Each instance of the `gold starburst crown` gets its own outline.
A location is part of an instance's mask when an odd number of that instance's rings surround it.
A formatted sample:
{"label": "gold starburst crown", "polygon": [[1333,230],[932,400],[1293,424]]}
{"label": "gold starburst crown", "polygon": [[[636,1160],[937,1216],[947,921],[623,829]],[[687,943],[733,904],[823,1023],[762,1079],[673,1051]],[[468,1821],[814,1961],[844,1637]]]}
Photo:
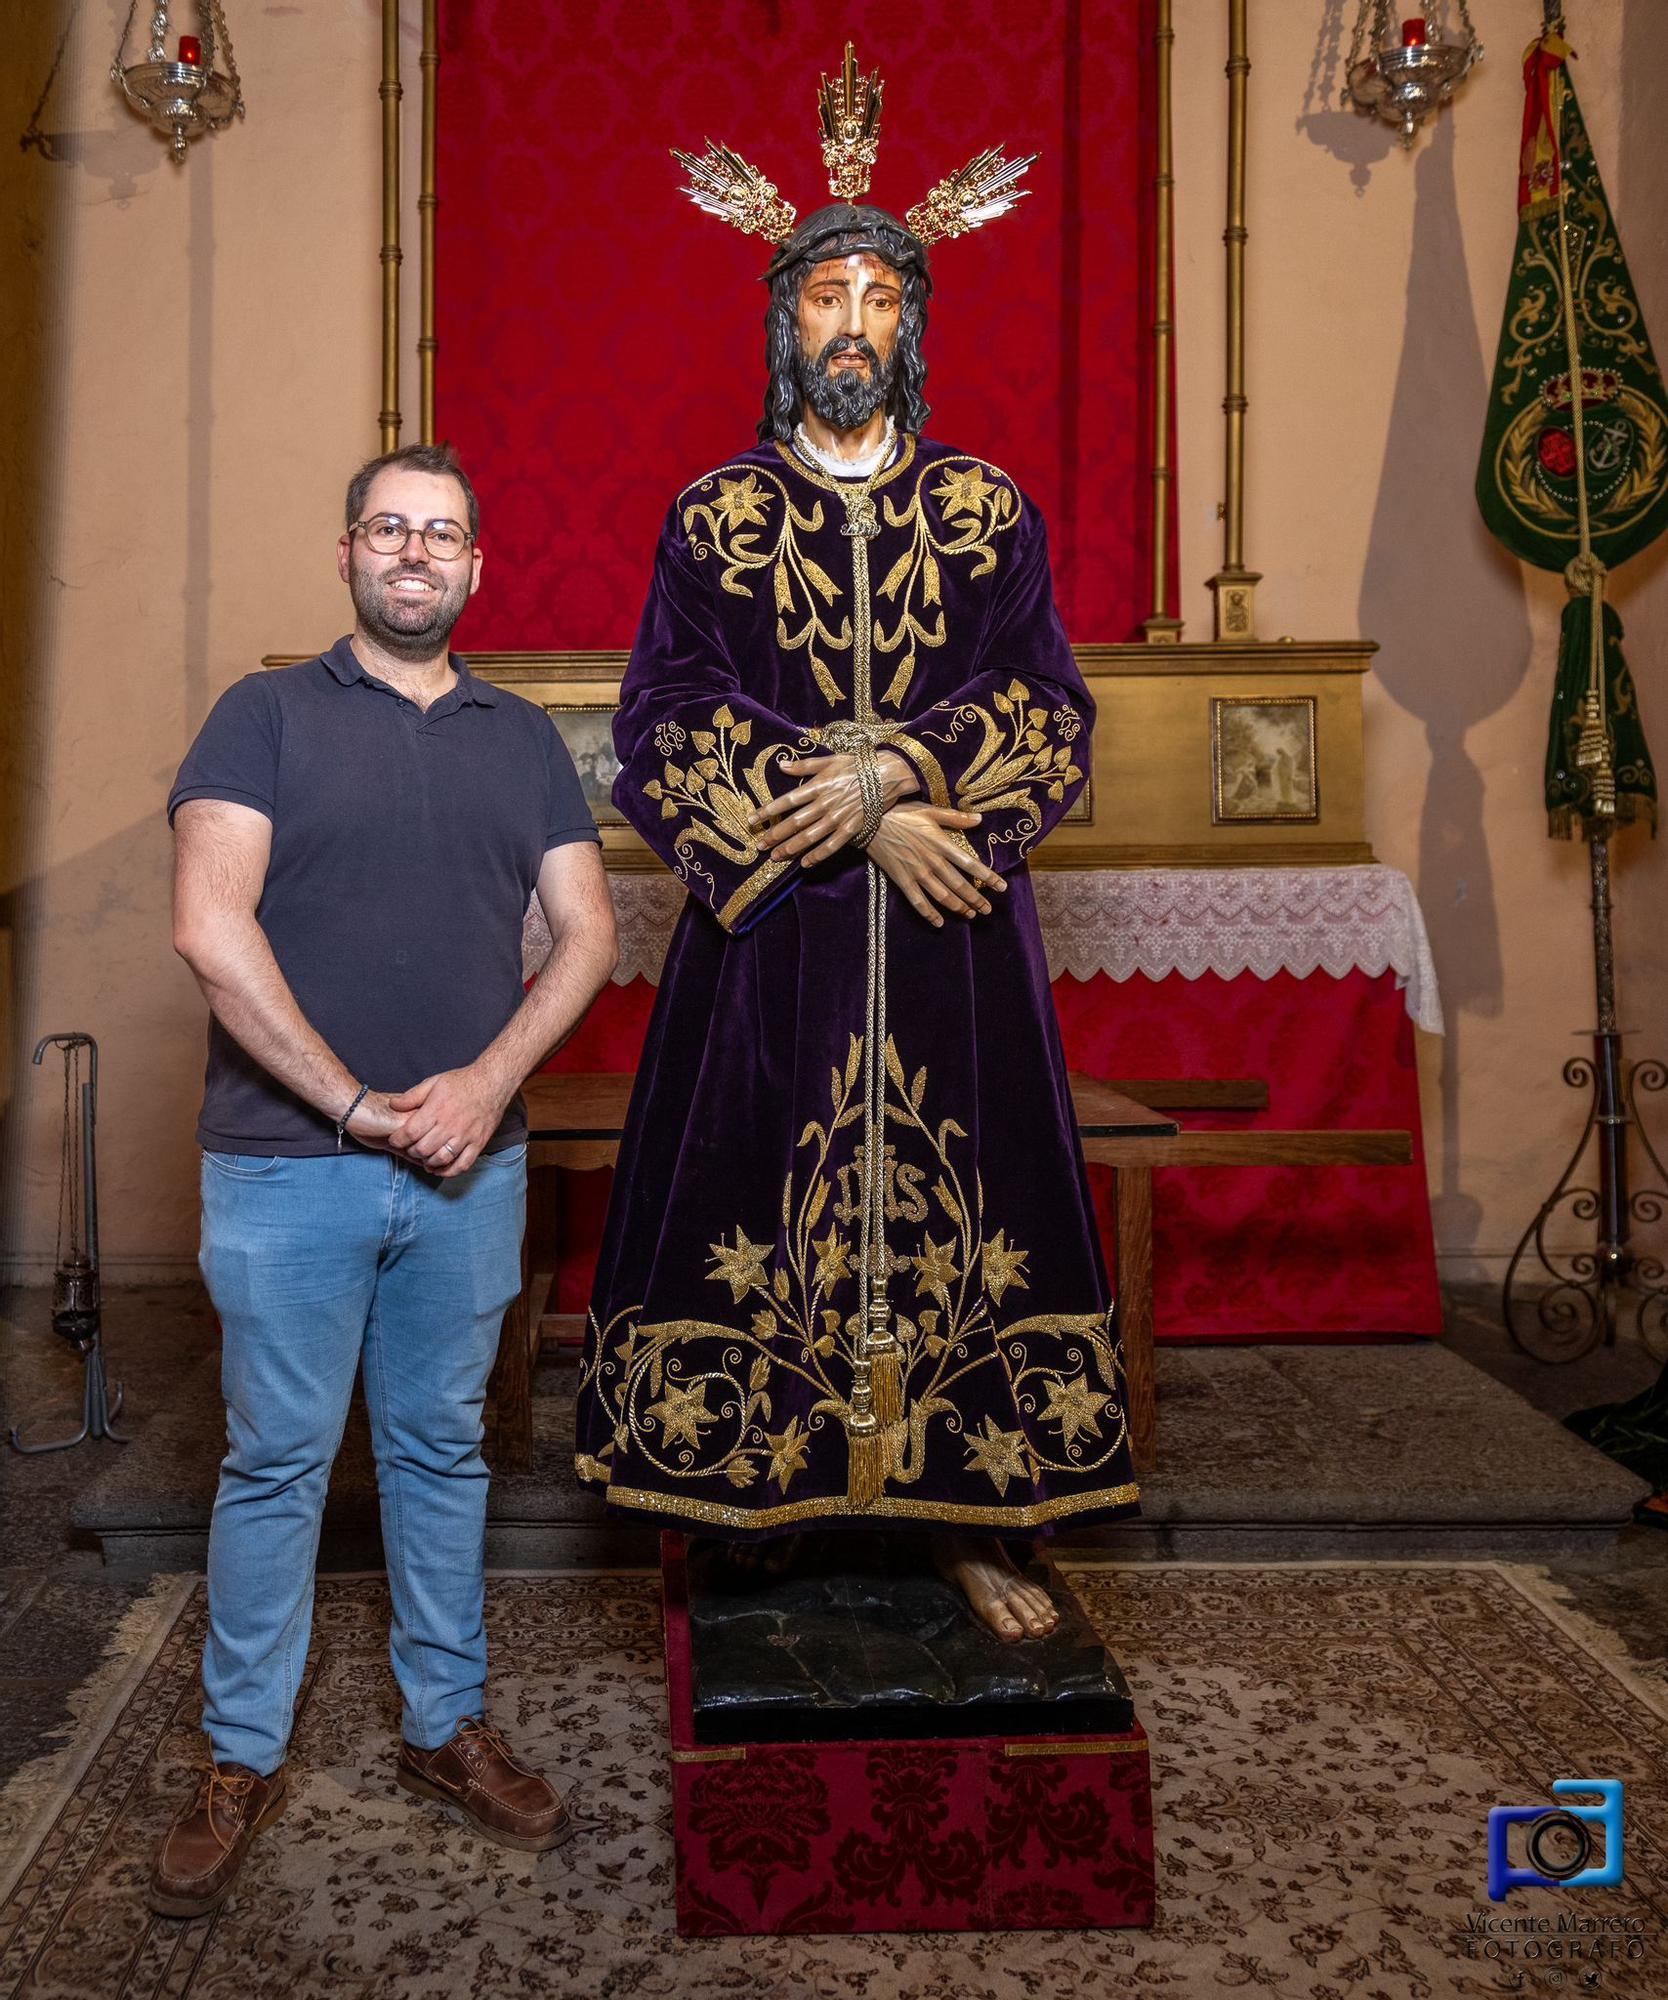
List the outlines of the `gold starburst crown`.
{"label": "gold starburst crown", "polygon": [[829,188],[838,200],[854,201],[867,192],[877,153],[884,86],[877,70],[866,77],[859,75],[852,42],[846,44],[842,71],[837,82],[824,75],[821,80],[818,102],[823,161],[829,172]]}
{"label": "gold starburst crown", "polygon": [[[884,85],[877,69],[865,77],[858,70],[853,44],[848,41],[838,76],[822,75],[818,93],[818,116],[830,192],[839,201],[854,203],[867,193],[878,147]],[[703,210],[779,247],[793,237],[798,210],[779,195],[776,185],[731,149],[708,138],[704,155],[671,150],[689,178],[682,191]],[[904,224],[925,245],[966,234],[1005,213],[1030,191],[1017,185],[1038,155],[1008,160],[1001,145],[986,148],[907,211]]]}

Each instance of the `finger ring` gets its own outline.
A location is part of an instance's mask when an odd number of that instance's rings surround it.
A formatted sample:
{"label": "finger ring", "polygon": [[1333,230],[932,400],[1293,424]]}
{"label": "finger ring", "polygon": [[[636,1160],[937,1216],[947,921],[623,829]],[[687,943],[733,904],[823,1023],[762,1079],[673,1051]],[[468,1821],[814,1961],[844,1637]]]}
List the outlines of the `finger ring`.
{"label": "finger ring", "polygon": [[444,1153],[455,1155],[456,1149],[454,1145],[450,1142],[443,1142],[439,1150]]}

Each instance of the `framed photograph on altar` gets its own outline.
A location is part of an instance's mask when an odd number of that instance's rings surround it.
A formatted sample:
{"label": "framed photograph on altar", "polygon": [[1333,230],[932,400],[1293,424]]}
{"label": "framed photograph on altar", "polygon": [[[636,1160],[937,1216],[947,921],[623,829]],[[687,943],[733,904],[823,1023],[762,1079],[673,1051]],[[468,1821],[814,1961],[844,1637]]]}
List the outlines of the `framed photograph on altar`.
{"label": "framed photograph on altar", "polygon": [[625,651],[469,653],[470,666],[482,679],[511,690],[546,710],[568,747],[602,839],[605,865],[611,870],[657,871],[664,865],[613,805],[610,791],[619,766],[612,739],[612,722],[619,705],[621,682],[629,656]]}
{"label": "framed photograph on altar", "polygon": [[1318,822],[1320,815],[1317,763],[1317,703],[1314,695],[1210,698],[1212,770],[1211,818],[1214,825],[1241,823]]}
{"label": "framed photograph on altar", "polygon": [[606,826],[624,827],[628,823],[612,802],[612,786],[621,766],[612,740],[612,721],[618,707],[617,692],[614,700],[586,701],[547,700],[542,704],[569,750],[587,802],[599,828]]}

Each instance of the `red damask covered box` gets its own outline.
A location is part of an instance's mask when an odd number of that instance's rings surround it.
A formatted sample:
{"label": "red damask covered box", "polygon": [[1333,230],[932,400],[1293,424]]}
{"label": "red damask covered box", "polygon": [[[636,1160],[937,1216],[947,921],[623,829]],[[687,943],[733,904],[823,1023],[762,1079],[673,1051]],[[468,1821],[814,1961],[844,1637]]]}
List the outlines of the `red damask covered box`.
{"label": "red damask covered box", "polygon": [[714,1742],[710,1722],[697,1729],[693,1690],[688,1564],[684,1538],[667,1534],[662,1550],[672,1766],[678,1930],[682,1936],[1149,1926],[1155,1894],[1149,1749],[1139,1722],[1105,1734],[876,1735],[870,1739]]}

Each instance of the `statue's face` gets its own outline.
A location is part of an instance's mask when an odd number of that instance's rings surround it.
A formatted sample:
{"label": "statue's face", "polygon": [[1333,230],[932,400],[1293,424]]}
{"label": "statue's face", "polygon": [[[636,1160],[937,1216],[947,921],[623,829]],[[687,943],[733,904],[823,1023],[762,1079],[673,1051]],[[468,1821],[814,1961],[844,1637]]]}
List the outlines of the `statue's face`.
{"label": "statue's face", "polygon": [[800,388],[810,405],[827,420],[842,429],[860,426],[884,403],[891,382],[903,295],[901,275],[872,253],[859,251],[816,264],[801,285],[798,308]]}
{"label": "statue's face", "polygon": [[[820,360],[823,372],[831,376],[847,370],[866,379],[872,372],[875,358],[883,365],[889,361],[896,341],[903,293],[900,274],[871,253],[859,251],[817,264],[801,285],[798,314],[801,351],[808,359]],[[861,350],[863,341],[874,351],[872,357]]]}

